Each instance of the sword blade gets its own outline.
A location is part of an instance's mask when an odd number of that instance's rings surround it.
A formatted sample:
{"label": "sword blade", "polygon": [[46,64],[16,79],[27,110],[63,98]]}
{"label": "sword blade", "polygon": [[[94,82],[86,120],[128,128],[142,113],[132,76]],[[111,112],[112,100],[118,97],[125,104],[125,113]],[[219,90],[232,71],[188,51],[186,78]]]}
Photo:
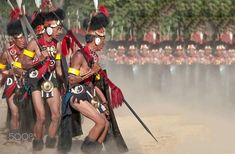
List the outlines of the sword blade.
{"label": "sword blade", "polygon": [[37,36],[34,31],[29,22],[25,15],[23,15],[21,19],[22,19],[22,20],[25,24],[27,28],[33,37],[37,44],[40,50],[43,51],[41,46],[38,41]]}
{"label": "sword blade", "polygon": [[28,37],[26,28],[24,23],[21,18],[20,20],[23,31],[23,33],[26,39],[26,43],[28,44]]}

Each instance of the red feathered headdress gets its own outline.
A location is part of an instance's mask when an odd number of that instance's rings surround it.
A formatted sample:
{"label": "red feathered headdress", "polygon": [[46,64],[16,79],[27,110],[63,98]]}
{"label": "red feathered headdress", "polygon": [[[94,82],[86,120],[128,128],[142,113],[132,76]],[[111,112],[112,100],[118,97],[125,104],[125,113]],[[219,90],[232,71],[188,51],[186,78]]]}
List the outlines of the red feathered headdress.
{"label": "red feathered headdress", "polygon": [[10,19],[11,23],[13,21],[15,21],[20,19],[20,16],[21,12],[19,8],[16,8],[12,9],[12,10],[10,14]]}
{"label": "red feathered headdress", "polygon": [[109,13],[108,9],[104,6],[100,6],[99,8],[99,12],[103,13],[105,16],[109,17]]}

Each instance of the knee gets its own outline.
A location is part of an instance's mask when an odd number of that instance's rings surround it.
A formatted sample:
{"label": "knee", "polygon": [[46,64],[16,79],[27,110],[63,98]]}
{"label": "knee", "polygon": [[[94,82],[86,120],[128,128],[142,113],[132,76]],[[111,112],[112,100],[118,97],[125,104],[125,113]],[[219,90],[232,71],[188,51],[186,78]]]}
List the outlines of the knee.
{"label": "knee", "polygon": [[51,120],[53,121],[51,122],[58,122],[60,118],[61,113],[60,115],[60,113],[56,113],[52,114]]}
{"label": "knee", "polygon": [[106,118],[105,121],[105,127],[108,128],[109,128],[110,124],[108,120]]}
{"label": "knee", "polygon": [[37,122],[42,123],[42,125],[45,121],[45,115],[39,115],[37,118]]}
{"label": "knee", "polygon": [[104,129],[106,125],[106,122],[103,118],[99,118],[99,121],[98,119],[96,124],[102,129]]}
{"label": "knee", "polygon": [[12,118],[17,119],[19,119],[19,112],[18,111],[14,111],[12,114]]}

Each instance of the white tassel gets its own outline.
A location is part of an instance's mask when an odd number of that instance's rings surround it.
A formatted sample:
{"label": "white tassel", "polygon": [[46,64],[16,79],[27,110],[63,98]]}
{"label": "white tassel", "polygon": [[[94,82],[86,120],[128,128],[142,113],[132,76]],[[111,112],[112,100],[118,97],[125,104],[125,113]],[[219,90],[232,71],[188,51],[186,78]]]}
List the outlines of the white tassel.
{"label": "white tassel", "polygon": [[98,11],[98,0],[93,0],[94,2],[94,4],[96,12]]}
{"label": "white tassel", "polygon": [[21,8],[22,4],[22,0],[16,0],[18,7]]}
{"label": "white tassel", "polygon": [[24,15],[26,13],[25,10],[25,5],[22,6],[23,10],[22,9]]}
{"label": "white tassel", "polygon": [[14,7],[10,1],[11,0],[7,0],[7,2],[10,6],[13,11],[14,9]]}
{"label": "white tassel", "polygon": [[41,4],[42,4],[42,0],[35,0],[36,7],[39,8],[40,8]]}

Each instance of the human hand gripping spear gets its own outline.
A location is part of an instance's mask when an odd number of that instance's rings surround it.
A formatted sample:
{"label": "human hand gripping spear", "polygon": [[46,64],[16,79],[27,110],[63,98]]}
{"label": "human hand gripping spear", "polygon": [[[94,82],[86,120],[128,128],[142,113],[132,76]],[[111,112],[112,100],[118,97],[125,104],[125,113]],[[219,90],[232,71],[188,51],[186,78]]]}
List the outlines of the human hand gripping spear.
{"label": "human hand gripping spear", "polygon": [[[106,73],[102,70],[100,70],[99,73],[105,80],[107,82],[111,89],[112,104],[112,108],[116,108],[122,105],[122,102],[126,103],[125,104],[131,112],[137,119],[148,133],[152,136],[155,141],[158,142],[158,141],[146,125],[141,119],[138,115],[130,105],[125,99],[123,95],[121,90],[107,77]],[[62,26],[66,31],[67,33],[66,37],[69,38],[71,38],[78,46],[81,50],[81,52],[84,52],[84,48],[74,35],[72,31],[67,28],[56,14],[54,12],[54,14],[60,22]],[[63,51],[63,46],[62,49]]]}

